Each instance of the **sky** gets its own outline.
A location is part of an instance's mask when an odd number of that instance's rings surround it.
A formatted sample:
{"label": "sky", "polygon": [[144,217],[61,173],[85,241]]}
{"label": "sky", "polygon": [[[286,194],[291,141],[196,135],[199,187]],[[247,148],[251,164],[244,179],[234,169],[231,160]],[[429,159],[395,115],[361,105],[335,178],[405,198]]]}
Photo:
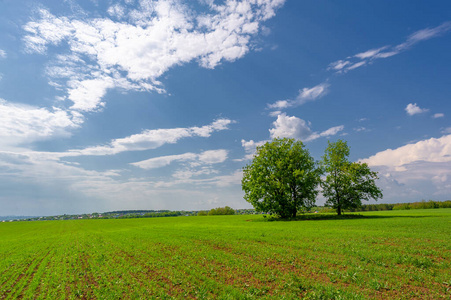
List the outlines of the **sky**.
{"label": "sky", "polygon": [[[301,139],[316,160],[320,160],[329,141],[346,140],[351,149],[350,160],[364,162],[379,174],[378,185],[385,195],[377,203],[395,203],[428,200],[449,200],[451,194],[451,2],[443,0],[434,2],[405,0],[398,1],[262,0],[104,0],[62,1],[0,0],[0,215],[56,215],[138,209],[201,210],[219,207],[250,208],[241,189],[242,168],[251,162],[256,147],[276,137]],[[316,204],[322,205],[325,199],[319,196]]]}

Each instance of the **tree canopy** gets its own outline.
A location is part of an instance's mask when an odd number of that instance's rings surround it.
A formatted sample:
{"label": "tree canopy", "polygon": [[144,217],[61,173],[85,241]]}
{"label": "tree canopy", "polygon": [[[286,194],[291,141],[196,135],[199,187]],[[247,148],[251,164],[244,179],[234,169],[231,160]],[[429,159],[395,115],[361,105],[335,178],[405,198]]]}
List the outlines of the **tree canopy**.
{"label": "tree canopy", "polygon": [[337,210],[337,214],[341,215],[343,209],[353,209],[362,206],[362,200],[366,200],[382,198],[382,191],[376,186],[375,181],[378,177],[376,172],[371,171],[366,163],[352,162],[348,160],[350,149],[345,141],[339,140],[334,143],[328,142],[328,146],[322,159],[321,164],[322,168],[325,173],[326,177],[321,183],[322,193],[327,200],[326,205],[330,206]]}
{"label": "tree canopy", "polygon": [[320,181],[320,171],[302,142],[291,139],[284,138],[282,139],[276,139],[261,146],[257,147],[257,151],[251,163],[243,168],[242,188],[245,193],[244,199],[252,204],[257,211],[273,213],[283,218],[291,218],[296,216],[298,210],[304,209],[308,209],[314,205],[318,191],[316,189]]}

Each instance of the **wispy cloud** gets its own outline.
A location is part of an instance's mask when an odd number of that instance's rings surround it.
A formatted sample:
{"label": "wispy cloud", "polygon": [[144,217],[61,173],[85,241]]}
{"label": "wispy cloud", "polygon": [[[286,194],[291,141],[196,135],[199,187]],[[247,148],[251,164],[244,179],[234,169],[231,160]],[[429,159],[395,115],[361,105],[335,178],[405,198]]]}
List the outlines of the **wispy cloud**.
{"label": "wispy cloud", "polygon": [[191,153],[187,153],[176,155],[165,156],[157,157],[145,160],[139,162],[131,163],[131,165],[144,169],[151,169],[163,167],[168,165],[175,161],[182,162],[191,162],[195,164],[211,164],[222,163],[227,159],[228,155],[228,151],[223,149],[217,150],[211,150],[205,151],[199,154]]}
{"label": "wispy cloud", "polygon": [[59,86],[66,91],[68,100],[72,102],[71,109],[79,111],[92,111],[103,105],[102,99],[109,89],[118,88],[130,90],[140,90],[164,92],[162,84],[157,80],[172,67],[196,60],[201,67],[213,68],[225,61],[233,61],[242,57],[250,51],[251,39],[260,31],[261,23],[275,15],[275,10],[284,4],[284,0],[248,1],[227,1],[222,4],[208,3],[204,14],[197,14],[180,1],[160,0],[154,2],[141,1],[138,9],[134,9],[126,4],[121,5],[115,4],[107,9],[110,18],[78,18],[74,16],[56,16],[45,9],[39,9],[39,19],[29,22],[23,27],[27,34],[24,38],[27,51],[42,54],[46,53],[48,47],[57,46],[67,49],[66,57],[76,58],[71,60],[55,60],[48,69],[51,83]]}
{"label": "wispy cloud", "polygon": [[173,144],[182,138],[195,137],[209,137],[214,132],[228,129],[228,126],[234,121],[227,119],[219,119],[210,124],[200,127],[176,128],[164,129],[146,130],[140,133],[123,138],[112,140],[108,145],[102,146],[96,146],[78,150],[70,150],[67,152],[61,154],[61,156],[85,156],[90,155],[94,156],[107,155],[112,155],[127,151],[136,151],[154,149],[160,147],[165,144]]}
{"label": "wispy cloud", "polygon": [[327,69],[339,73],[344,73],[371,63],[376,60],[391,57],[400,54],[400,53],[409,49],[417,43],[436,37],[451,31],[451,20],[433,28],[428,28],[417,31],[409,36],[404,42],[395,46],[385,46],[378,48],[365,51],[338,61],[332,62]]}
{"label": "wispy cloud", "polygon": [[445,116],[444,113],[436,113],[431,117],[436,118],[443,118]]}
{"label": "wispy cloud", "polygon": [[7,54],[4,50],[0,49],[0,59],[3,59],[7,57]]}
{"label": "wispy cloud", "polygon": [[0,99],[0,145],[18,146],[32,143],[36,141],[65,136],[69,136],[72,129],[78,128],[84,119],[78,113],[69,113],[56,108],[50,109],[15,103],[11,103],[3,99]]}
{"label": "wispy cloud", "polygon": [[429,111],[430,110],[425,108],[421,108],[415,103],[410,103],[406,106],[405,110],[408,115],[412,116],[418,114],[424,113]]}
{"label": "wispy cloud", "polygon": [[316,101],[318,99],[327,94],[330,85],[327,83],[322,83],[310,88],[304,88],[300,90],[296,99],[292,100],[280,100],[268,105],[268,109],[278,109],[276,110],[302,105],[308,102]]}

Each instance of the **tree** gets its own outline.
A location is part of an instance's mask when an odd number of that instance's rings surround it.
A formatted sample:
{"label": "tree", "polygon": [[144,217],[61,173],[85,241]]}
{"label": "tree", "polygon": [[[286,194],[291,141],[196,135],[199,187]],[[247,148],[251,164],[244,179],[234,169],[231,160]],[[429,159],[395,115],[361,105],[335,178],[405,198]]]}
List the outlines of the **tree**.
{"label": "tree", "polygon": [[322,193],[327,200],[325,204],[336,209],[338,215],[341,215],[344,209],[354,209],[362,206],[362,200],[366,200],[382,198],[382,191],[376,185],[374,181],[378,179],[377,172],[372,172],[366,163],[350,162],[348,158],[350,150],[346,142],[339,140],[334,143],[328,142],[328,146],[325,151],[321,164],[326,176],[325,180],[321,181]]}
{"label": "tree", "polygon": [[211,209],[208,213],[208,215],[234,215],[236,211],[228,206],[224,206],[226,207],[218,207],[220,208]]}
{"label": "tree", "polygon": [[250,165],[246,165],[243,169],[242,189],[245,193],[244,199],[252,204],[257,211],[274,213],[282,218],[292,218],[296,216],[298,210],[311,208],[315,203],[316,196],[318,192],[316,189],[320,181],[320,170],[301,141],[286,138],[282,139],[276,139],[261,146],[257,147],[257,151]]}

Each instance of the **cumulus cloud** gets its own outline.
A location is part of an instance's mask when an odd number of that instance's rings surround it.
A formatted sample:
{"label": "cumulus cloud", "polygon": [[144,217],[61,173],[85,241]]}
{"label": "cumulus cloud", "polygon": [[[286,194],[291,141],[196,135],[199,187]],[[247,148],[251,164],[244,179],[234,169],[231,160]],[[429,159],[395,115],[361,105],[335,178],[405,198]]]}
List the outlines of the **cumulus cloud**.
{"label": "cumulus cloud", "polygon": [[333,127],[319,133],[317,132],[312,132],[311,127],[310,129],[311,124],[302,119],[292,116],[287,116],[284,112],[278,116],[276,121],[273,122],[273,128],[269,129],[271,138],[283,137],[299,139],[305,141],[311,141],[317,139],[321,137],[326,137],[335,135],[344,129],[343,125]]}
{"label": "cumulus cloud", "polygon": [[400,54],[400,53],[409,49],[417,43],[436,37],[451,31],[451,22],[447,21],[436,27],[423,29],[415,32],[408,37],[403,43],[393,46],[385,46],[374,49],[372,49],[359,53],[347,58],[330,63],[327,69],[339,73],[344,73],[371,63],[376,60],[391,57]]}
{"label": "cumulus cloud", "polygon": [[225,61],[233,61],[242,57],[250,51],[251,39],[260,31],[261,23],[274,16],[276,9],[283,5],[284,0],[259,0],[227,1],[221,4],[207,3],[206,12],[198,15],[181,1],[166,0],[150,1],[139,1],[139,9],[133,9],[126,4],[122,5],[114,4],[106,10],[110,18],[77,18],[73,16],[56,16],[45,9],[39,9],[39,18],[29,22],[23,27],[27,34],[24,38],[27,51],[42,54],[46,53],[48,47],[56,45],[67,48],[66,56],[76,57],[76,60],[67,61],[61,60],[54,61],[49,68],[50,81],[54,85],[58,85],[65,89],[68,95],[67,99],[73,103],[72,109],[80,111],[93,111],[103,104],[102,99],[109,89],[118,88],[133,90],[152,90],[163,93],[162,84],[157,80],[172,67],[193,61],[197,61],[201,67],[213,68]]}
{"label": "cumulus cloud", "polygon": [[420,114],[429,111],[429,109],[421,108],[415,103],[414,104],[410,103],[406,106],[405,110],[408,115],[412,116],[416,114]]}
{"label": "cumulus cloud", "polygon": [[420,162],[435,162],[433,163],[451,162],[451,135],[447,135],[440,138],[433,138],[415,143],[416,144],[410,144],[394,149],[388,149],[378,153],[362,161],[366,162],[371,166],[380,165],[387,166],[393,169],[403,170],[405,165]]}
{"label": "cumulus cloud", "polygon": [[308,123],[302,119],[292,116],[287,116],[284,112],[277,117],[277,120],[273,122],[273,128],[269,129],[270,135],[271,138],[286,137],[290,138],[303,139],[301,140],[308,138],[312,133]]}
{"label": "cumulus cloud", "polygon": [[8,102],[4,99],[0,99],[0,135],[1,139],[0,144],[13,146],[17,145],[28,144],[39,140],[43,140],[56,137],[69,136],[72,129],[79,127],[83,121],[81,116],[77,113],[71,114],[56,108],[51,109],[35,107],[33,106]]}
{"label": "cumulus cloud", "polygon": [[116,139],[110,142],[109,145],[91,147],[79,150],[70,150],[66,153],[60,155],[67,156],[94,155],[94,156],[105,155],[112,155],[127,151],[134,151],[154,149],[160,147],[165,144],[173,144],[182,138],[195,137],[209,137],[214,132],[228,129],[228,126],[234,121],[227,119],[219,119],[210,124],[200,127],[176,128],[164,129],[144,130],[143,132],[123,138]]}
{"label": "cumulus cloud", "polygon": [[432,138],[403,146],[395,149],[389,149],[379,152],[368,158],[359,160],[366,163],[380,173],[382,187],[391,202],[416,201],[423,199],[431,199],[446,200],[451,192],[451,135],[446,135],[439,138]]}
{"label": "cumulus cloud", "polygon": [[268,105],[268,109],[282,109],[290,107],[302,105],[308,102],[315,101],[323,96],[327,94],[330,85],[327,83],[322,83],[310,88],[304,88],[299,91],[298,95],[295,100],[280,100]]}
{"label": "cumulus cloud", "polygon": [[151,169],[163,167],[168,165],[176,161],[182,162],[189,161],[196,163],[203,164],[211,164],[222,163],[227,159],[228,155],[228,151],[223,149],[217,150],[211,150],[205,151],[199,154],[191,153],[186,153],[178,155],[163,156],[149,159],[131,164],[140,168],[145,169]]}

